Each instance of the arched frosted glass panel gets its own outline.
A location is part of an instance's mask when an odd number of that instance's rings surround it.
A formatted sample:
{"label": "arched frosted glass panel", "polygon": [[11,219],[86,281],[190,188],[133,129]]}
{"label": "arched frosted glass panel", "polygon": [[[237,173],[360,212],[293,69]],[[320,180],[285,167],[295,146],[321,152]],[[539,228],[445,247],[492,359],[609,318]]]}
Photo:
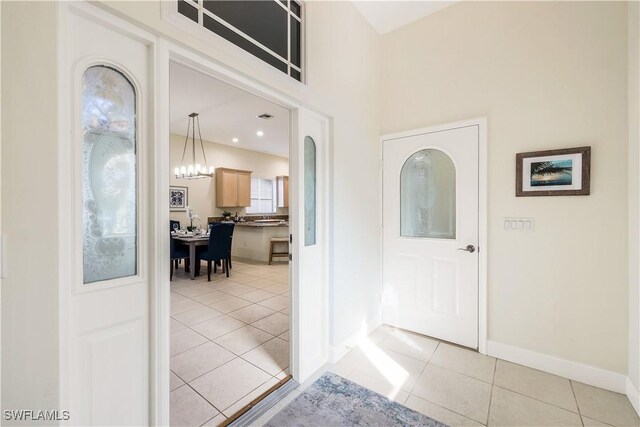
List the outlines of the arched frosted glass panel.
{"label": "arched frosted glass panel", "polygon": [[305,240],[305,246],[316,245],[316,145],[314,141],[310,136],[306,136],[304,140],[304,182],[305,198],[304,202]]}
{"label": "arched frosted glass panel", "polygon": [[447,154],[435,149],[425,149],[413,154],[404,164],[401,173],[401,236],[452,239],[456,239],[456,177],[455,166]]}
{"label": "arched frosted glass panel", "polygon": [[137,271],[137,223],[136,132],[136,95],[134,87],[124,75],[113,68],[105,66],[95,66],[87,69],[83,76],[82,103],[83,146],[82,151],[82,198],[83,220],[83,280],[84,284],[135,275]]}

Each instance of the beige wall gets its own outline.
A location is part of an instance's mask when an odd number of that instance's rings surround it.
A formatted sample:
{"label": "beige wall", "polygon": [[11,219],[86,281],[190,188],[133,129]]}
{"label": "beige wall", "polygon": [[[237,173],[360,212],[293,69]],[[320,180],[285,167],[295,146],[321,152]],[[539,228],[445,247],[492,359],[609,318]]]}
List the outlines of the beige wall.
{"label": "beige wall", "polygon": [[[488,117],[489,276],[488,339],[621,373],[627,373],[627,26],[626,3],[607,2],[461,2],[382,37],[382,134],[480,116]],[[592,145],[592,168],[591,195],[587,197],[555,197],[515,198],[515,153],[583,145]],[[522,216],[535,218],[534,233],[507,232],[502,229],[502,217]]]}
{"label": "beige wall", "polygon": [[[231,146],[204,141],[205,152],[210,166],[215,168],[222,167],[252,171],[252,177],[256,178],[275,179],[276,176],[289,174],[289,164],[287,158],[236,148]],[[188,187],[188,203],[201,218],[201,225],[206,224],[207,216],[220,216],[225,209],[216,207],[215,202],[216,193],[215,188],[215,178],[191,180],[183,179],[176,179],[172,170],[181,163],[185,137],[173,134],[170,137],[170,185]],[[180,221],[182,225],[187,226],[185,212],[171,212],[171,219]],[[245,214],[245,208],[225,208],[233,214],[237,211],[240,216]],[[288,214],[288,208],[279,208],[277,214]]]}
{"label": "beige wall", "polygon": [[[628,84],[629,151],[628,155],[629,161],[629,295],[629,376],[636,389],[640,389],[640,230],[640,80],[640,2],[631,2],[628,6]],[[640,402],[635,402],[637,410],[640,410]]]}
{"label": "beige wall", "polygon": [[2,409],[54,409],[58,407],[58,250],[57,177],[56,52],[55,3],[3,2],[1,27],[2,53],[2,160],[1,191],[3,199],[1,215],[3,232],[7,238],[6,257],[6,278],[2,280],[2,355]]}

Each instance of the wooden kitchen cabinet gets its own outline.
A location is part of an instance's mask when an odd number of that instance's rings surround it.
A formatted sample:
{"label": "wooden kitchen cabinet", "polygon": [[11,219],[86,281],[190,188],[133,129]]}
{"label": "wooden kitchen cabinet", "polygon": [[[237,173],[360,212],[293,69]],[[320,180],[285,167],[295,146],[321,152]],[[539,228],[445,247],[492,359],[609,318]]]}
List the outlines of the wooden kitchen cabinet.
{"label": "wooden kitchen cabinet", "polygon": [[228,207],[248,207],[251,203],[250,197],[251,191],[251,171],[247,171],[227,168],[217,168],[215,171],[216,187],[216,206],[221,208]]}
{"label": "wooden kitchen cabinet", "polygon": [[282,208],[289,208],[289,176],[276,176],[277,200],[277,207]]}

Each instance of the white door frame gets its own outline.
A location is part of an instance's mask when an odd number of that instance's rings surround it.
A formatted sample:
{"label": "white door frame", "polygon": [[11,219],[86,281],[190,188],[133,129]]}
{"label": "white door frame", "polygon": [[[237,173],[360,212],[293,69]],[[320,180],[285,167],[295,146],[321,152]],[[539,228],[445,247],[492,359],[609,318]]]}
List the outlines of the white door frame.
{"label": "white door frame", "polygon": [[[432,126],[395,133],[382,135],[380,139],[381,146],[386,141],[400,138],[416,136],[423,134],[449,130],[476,125],[478,126],[479,156],[479,179],[478,183],[479,197],[479,207],[478,226],[479,237],[478,293],[478,351],[486,355],[488,334],[487,325],[487,309],[488,299],[487,295],[488,261],[488,198],[488,167],[487,144],[487,117],[480,117],[471,119]],[[382,172],[380,176],[379,187],[382,194],[380,209],[380,214],[382,219],[384,201],[383,186],[384,163],[381,158]],[[382,284],[382,267],[379,272]]]}
{"label": "white door frame", "polygon": [[[153,186],[148,190],[152,222],[148,228],[156,249],[147,257],[151,267],[149,298],[150,309],[149,328],[150,381],[149,388],[149,417],[151,425],[169,425],[169,385],[170,355],[169,346],[170,326],[169,263],[164,261],[169,259],[169,230],[166,226],[169,220],[169,207],[166,195],[169,187],[169,65],[171,61],[178,62],[289,109],[292,113],[299,109],[306,109],[326,119],[326,140],[323,145],[325,160],[322,173],[326,177],[325,188],[326,202],[324,212],[318,212],[318,219],[325,221],[325,242],[328,242],[332,223],[331,204],[329,195],[332,143],[332,121],[329,115],[309,107],[299,100],[289,96],[249,77],[227,65],[169,40],[168,36],[158,36],[141,29],[136,23],[127,21],[86,2],[71,2],[58,4],[58,22],[59,40],[64,40],[66,22],[70,8],[112,29],[142,40],[149,44],[153,53],[151,78],[154,86],[151,96],[153,100],[152,116],[155,144],[149,144],[154,165],[152,172]],[[68,407],[70,388],[67,380],[70,371],[68,346],[69,326],[66,314],[68,302],[68,284],[72,280],[68,260],[59,255],[60,317],[60,407]],[[58,144],[60,154],[68,151],[68,124],[70,99],[66,71],[69,65],[64,45],[58,42],[59,100],[59,121]],[[65,192],[71,178],[64,172],[68,162],[63,153],[59,159],[61,173],[59,184],[61,202],[59,212],[61,237],[73,232],[73,224],[68,223],[69,195]],[[326,243],[323,264],[325,273],[322,285],[326,301],[319,302],[328,310],[331,251]],[[293,336],[290,342],[291,354],[290,366],[294,379],[300,376],[300,363],[298,351],[298,344]],[[289,271],[293,295],[297,292],[297,284],[292,275],[296,268],[298,261],[294,250],[294,258]],[[294,121],[295,114],[291,114],[290,127],[291,131],[290,146],[298,142],[293,132],[297,125]],[[60,239],[60,254],[65,254],[67,244],[64,239]],[[329,332],[328,316],[319,320],[325,323],[323,330]],[[292,307],[291,324],[295,327],[295,307]],[[296,298],[291,298],[291,305],[296,304]]]}

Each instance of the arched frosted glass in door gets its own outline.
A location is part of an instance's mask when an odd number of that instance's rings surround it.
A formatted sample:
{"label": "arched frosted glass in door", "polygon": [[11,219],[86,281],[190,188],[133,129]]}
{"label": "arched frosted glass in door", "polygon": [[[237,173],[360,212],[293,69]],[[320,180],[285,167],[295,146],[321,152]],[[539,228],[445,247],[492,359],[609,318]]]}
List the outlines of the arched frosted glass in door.
{"label": "arched frosted glass in door", "polygon": [[314,141],[310,136],[306,136],[304,140],[304,192],[305,196],[304,205],[305,243],[305,246],[316,245],[316,145]]}
{"label": "arched frosted glass in door", "polygon": [[122,73],[109,66],[93,66],[86,70],[83,77],[82,98],[82,115],[81,120],[83,131],[82,158],[83,261],[83,284],[135,275],[137,270],[137,222],[136,111],[136,94],[133,85]]}
{"label": "arched frosted glass in door", "polygon": [[449,239],[456,239],[456,173],[454,164],[448,155],[439,150],[433,149],[425,149],[415,153],[407,159],[401,171],[401,186],[400,190],[401,210],[401,236]]}

